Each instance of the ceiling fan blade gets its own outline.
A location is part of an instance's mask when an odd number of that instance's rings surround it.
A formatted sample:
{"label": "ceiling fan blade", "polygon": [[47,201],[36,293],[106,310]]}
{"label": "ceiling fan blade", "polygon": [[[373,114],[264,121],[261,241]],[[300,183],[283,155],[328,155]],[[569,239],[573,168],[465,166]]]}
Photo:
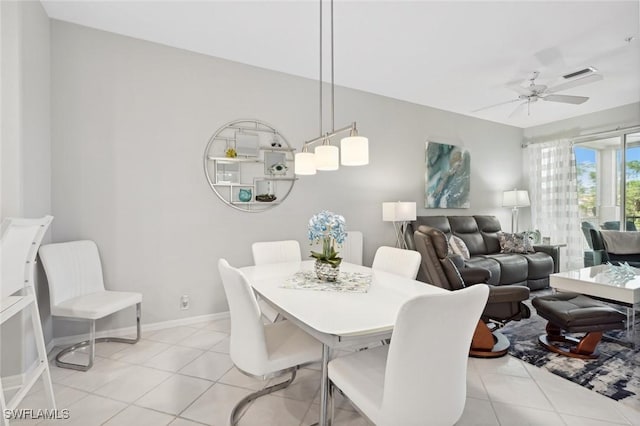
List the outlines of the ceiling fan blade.
{"label": "ceiling fan blade", "polygon": [[556,92],[583,85],[591,83],[602,80],[603,76],[600,74],[591,74],[586,76],[568,81],[549,88],[544,92],[549,94],[556,93]]}
{"label": "ceiling fan blade", "polygon": [[529,87],[524,87],[520,84],[523,84],[521,83],[512,82],[507,84],[507,87],[511,90],[515,91],[516,92],[520,95],[528,96],[532,94],[532,93]]}
{"label": "ceiling fan blade", "polygon": [[589,97],[566,95],[549,94],[551,95],[544,96],[542,99],[546,101],[574,104],[581,104],[587,101]]}
{"label": "ceiling fan blade", "polygon": [[508,118],[512,118],[520,114],[524,107],[525,106],[530,103],[528,99],[517,106],[511,113]]}
{"label": "ceiling fan blade", "polygon": [[520,99],[511,99],[513,100],[506,101],[491,105],[487,106],[471,111],[473,113],[478,112],[492,108],[508,104],[515,102],[520,101]]}

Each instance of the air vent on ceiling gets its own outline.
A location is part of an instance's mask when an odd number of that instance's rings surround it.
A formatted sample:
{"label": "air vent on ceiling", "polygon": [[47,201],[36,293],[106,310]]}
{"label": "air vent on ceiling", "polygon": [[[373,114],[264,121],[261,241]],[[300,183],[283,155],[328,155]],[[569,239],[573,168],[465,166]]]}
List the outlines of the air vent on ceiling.
{"label": "air vent on ceiling", "polygon": [[562,77],[565,79],[569,79],[581,76],[581,77],[590,74],[597,72],[597,71],[598,70],[593,67],[588,67],[584,69],[583,69],[567,74]]}

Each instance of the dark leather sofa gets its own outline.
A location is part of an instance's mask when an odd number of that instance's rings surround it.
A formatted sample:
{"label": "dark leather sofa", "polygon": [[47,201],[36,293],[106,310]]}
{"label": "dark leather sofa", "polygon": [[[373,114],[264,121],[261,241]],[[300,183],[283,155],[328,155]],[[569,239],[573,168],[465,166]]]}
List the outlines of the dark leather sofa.
{"label": "dark leather sofa", "polygon": [[[491,274],[488,283],[494,285],[525,285],[532,290],[547,288],[549,284],[549,275],[554,272],[554,264],[557,258],[557,249],[550,247],[536,247],[536,252],[527,254],[507,253],[500,253],[500,246],[497,234],[501,229],[499,220],[494,216],[477,216],[421,216],[415,221],[408,224],[406,234],[408,247],[415,250],[413,235],[420,225],[424,225],[439,229],[448,237],[453,234],[462,239],[469,250],[471,256],[469,260],[465,260],[465,266],[483,268],[489,270]],[[418,278],[426,279],[419,274]]]}

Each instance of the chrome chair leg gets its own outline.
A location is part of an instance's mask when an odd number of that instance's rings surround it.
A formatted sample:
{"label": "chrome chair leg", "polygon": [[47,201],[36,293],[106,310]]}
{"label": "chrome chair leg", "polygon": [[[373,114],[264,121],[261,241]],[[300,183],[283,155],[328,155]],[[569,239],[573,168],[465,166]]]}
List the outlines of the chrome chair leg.
{"label": "chrome chair leg", "polygon": [[242,409],[252,401],[264,395],[266,395],[285,388],[289,386],[292,383],[296,376],[296,368],[291,368],[291,377],[284,382],[279,383],[250,394],[246,396],[237,403],[232,410],[230,414],[230,425],[234,426],[238,424],[239,419],[238,417]]}
{"label": "chrome chair leg", "polygon": [[[141,334],[141,303],[136,303],[136,337],[132,339],[115,337],[111,337],[95,338],[95,320],[91,321],[90,326],[89,339],[78,343],[64,349],[57,354],[55,359],[57,367],[83,371],[88,371],[93,365],[95,357],[95,343],[112,342],[134,344],[140,340]],[[62,357],[68,354],[86,346],[89,346],[89,360],[87,365],[62,361]]]}

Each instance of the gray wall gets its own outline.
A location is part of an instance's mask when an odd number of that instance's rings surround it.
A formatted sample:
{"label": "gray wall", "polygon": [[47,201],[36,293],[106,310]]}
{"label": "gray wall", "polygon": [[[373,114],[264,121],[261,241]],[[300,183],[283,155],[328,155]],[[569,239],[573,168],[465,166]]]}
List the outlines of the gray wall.
{"label": "gray wall", "polygon": [[[306,252],[306,225],[311,215],[325,208],[344,214],[349,229],[365,232],[365,264],[370,264],[377,246],[394,244],[392,225],[381,221],[382,201],[416,200],[420,214],[497,214],[508,228],[511,213],[500,206],[502,190],[522,185],[521,154],[522,129],[515,128],[349,89],[336,87],[336,127],[357,121],[360,133],[369,137],[371,162],[368,166],[323,173],[299,179],[285,203],[263,214],[241,213],[224,205],[207,186],[202,168],[202,155],[209,137],[224,123],[235,118],[258,118],[276,126],[298,150],[304,141],[318,135],[317,82],[52,20],[52,196],[54,241],[88,238],[96,240],[101,250],[107,285],[113,289],[143,292],[143,321],[147,323],[226,311],[227,306],[216,268],[217,259],[224,256],[236,267],[251,264],[250,243],[261,240],[298,239]],[[427,139],[464,145],[472,154],[471,210],[425,210],[424,205],[424,152]],[[120,316],[98,327],[117,327],[133,324],[128,316]],[[178,309],[181,294],[191,295],[191,310]],[[55,324],[56,337],[74,331],[65,324]]]}
{"label": "gray wall", "polygon": [[[27,217],[41,217],[51,212],[50,165],[51,161],[50,144],[50,22],[40,2],[24,2],[0,1],[2,51],[1,86],[1,120],[2,126],[1,160],[2,178],[0,202],[0,215],[3,219],[10,216]],[[12,374],[22,371],[36,358],[30,320],[24,315],[3,326],[1,338],[2,343],[3,375]],[[49,340],[52,333],[51,321],[49,315],[47,287],[40,270],[36,278],[36,285],[40,298],[45,301],[40,307],[44,323],[45,338]]]}

